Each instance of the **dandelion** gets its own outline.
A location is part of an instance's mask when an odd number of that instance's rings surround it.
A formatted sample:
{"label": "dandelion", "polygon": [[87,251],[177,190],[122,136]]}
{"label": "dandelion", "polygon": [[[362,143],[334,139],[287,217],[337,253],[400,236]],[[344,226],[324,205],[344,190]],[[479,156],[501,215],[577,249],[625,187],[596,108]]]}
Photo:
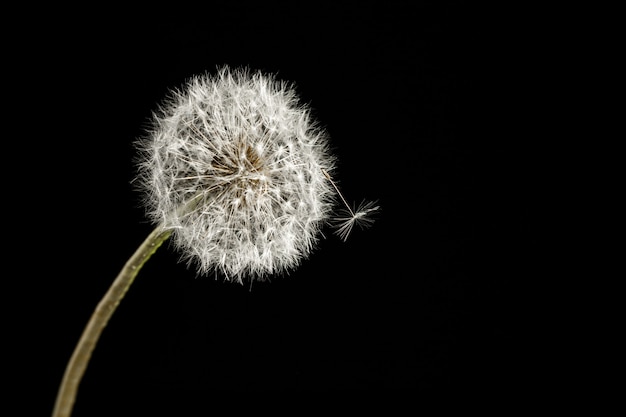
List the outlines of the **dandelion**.
{"label": "dandelion", "polygon": [[[56,401],[53,417],[70,416],[80,380],[101,332],[143,265],[169,237],[187,265],[195,265],[199,274],[219,273],[228,281],[242,283],[248,278],[250,282],[295,269],[312,252],[321,236],[321,228],[333,219],[339,219],[336,234],[344,241],[355,224],[368,225],[372,222],[370,215],[379,209],[372,203],[363,203],[355,212],[349,207],[330,174],[335,168],[335,157],[329,152],[328,135],[312,118],[310,109],[300,102],[292,85],[277,80],[274,76],[243,69],[232,70],[223,66],[215,75],[205,74],[190,78],[182,88],[173,90],[153,115],[147,135],[137,140],[137,161],[138,173],[135,184],[145,197],[146,211],[155,228],[124,266],[92,315],[67,366]],[[349,214],[334,217],[333,211],[337,195],[344,202]]]}

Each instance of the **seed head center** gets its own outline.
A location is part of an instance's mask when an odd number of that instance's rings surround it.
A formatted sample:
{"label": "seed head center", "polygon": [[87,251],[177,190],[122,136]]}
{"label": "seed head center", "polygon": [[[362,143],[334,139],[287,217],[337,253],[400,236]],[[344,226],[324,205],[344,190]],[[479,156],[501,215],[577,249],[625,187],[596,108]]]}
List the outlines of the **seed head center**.
{"label": "seed head center", "polygon": [[266,171],[267,167],[264,159],[254,147],[247,143],[238,140],[231,148],[226,150],[220,155],[213,158],[212,164],[213,170],[221,176],[225,181],[226,186],[230,188],[233,196],[238,200],[244,202],[260,192],[264,191],[267,178]]}

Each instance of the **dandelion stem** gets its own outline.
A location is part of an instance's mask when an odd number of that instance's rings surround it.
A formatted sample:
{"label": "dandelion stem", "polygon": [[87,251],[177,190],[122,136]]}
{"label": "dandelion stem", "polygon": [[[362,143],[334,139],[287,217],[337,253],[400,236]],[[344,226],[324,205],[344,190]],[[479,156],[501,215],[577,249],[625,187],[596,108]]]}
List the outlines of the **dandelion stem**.
{"label": "dandelion stem", "polygon": [[138,248],[122,269],[115,280],[97,306],[86,326],[81,337],[78,342],[67,366],[57,396],[52,417],[69,417],[76,399],[78,387],[97,342],[104,328],[117,307],[125,295],[138,273],[145,263],[171,235],[171,230],[165,230],[161,227],[156,227]]}

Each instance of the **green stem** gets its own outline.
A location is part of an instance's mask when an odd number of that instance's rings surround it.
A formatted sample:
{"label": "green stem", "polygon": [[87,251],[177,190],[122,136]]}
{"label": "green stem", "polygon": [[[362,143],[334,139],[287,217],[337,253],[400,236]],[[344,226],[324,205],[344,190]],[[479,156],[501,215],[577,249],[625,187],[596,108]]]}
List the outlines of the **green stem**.
{"label": "green stem", "polygon": [[96,308],[85,328],[67,366],[56,400],[52,417],[70,417],[76,396],[78,387],[99,337],[107,323],[142,267],[145,263],[171,235],[171,230],[165,230],[161,227],[157,227],[143,242],[124,266],[113,283]]}

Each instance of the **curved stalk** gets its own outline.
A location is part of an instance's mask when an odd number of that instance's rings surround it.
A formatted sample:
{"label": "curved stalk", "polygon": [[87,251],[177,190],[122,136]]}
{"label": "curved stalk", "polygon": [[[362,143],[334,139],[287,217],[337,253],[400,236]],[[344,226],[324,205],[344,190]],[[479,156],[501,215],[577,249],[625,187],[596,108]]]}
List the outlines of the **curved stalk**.
{"label": "curved stalk", "polygon": [[103,330],[110,318],[128,290],[138,273],[145,263],[171,235],[171,230],[165,230],[161,227],[157,227],[144,241],[126,263],[109,289],[97,306],[86,326],[66,368],[56,400],[52,417],[70,417],[76,397],[79,384],[86,369],[92,353]]}

